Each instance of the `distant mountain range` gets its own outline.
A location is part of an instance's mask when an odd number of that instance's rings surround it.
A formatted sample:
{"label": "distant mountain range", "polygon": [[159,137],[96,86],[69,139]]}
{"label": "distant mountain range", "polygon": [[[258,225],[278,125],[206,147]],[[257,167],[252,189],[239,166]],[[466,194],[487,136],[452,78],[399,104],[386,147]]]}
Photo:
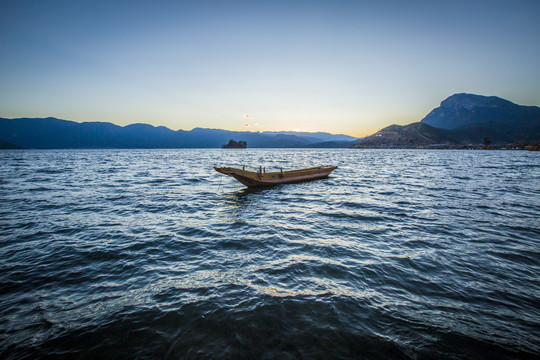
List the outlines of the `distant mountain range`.
{"label": "distant mountain range", "polygon": [[124,127],[104,122],[85,122],[81,123],[53,118],[24,118],[12,119],[0,118],[0,148],[23,148],[46,149],[85,148],[219,148],[231,140],[246,141],[248,148],[263,148],[350,147],[357,142],[358,138],[345,135],[335,135],[327,133],[287,132],[240,132],[215,129],[196,128],[189,131],[180,130],[174,131],[163,126],[157,127],[146,124],[133,124]]}
{"label": "distant mountain range", "polygon": [[124,127],[104,122],[85,122],[81,123],[53,118],[26,118],[10,119],[0,118],[0,149],[32,148],[41,149],[86,148],[219,148],[230,140],[247,141],[247,148],[382,148],[451,147],[481,146],[487,138],[491,145],[540,145],[540,108],[536,106],[522,106],[494,96],[490,97],[463,93],[450,96],[419,122],[403,126],[391,125],[370,136],[360,139],[345,135],[336,135],[320,132],[314,133],[285,131],[281,132],[244,132],[199,128],[188,131],[181,130],[175,131],[162,126],[156,127],[146,124],[133,124]]}
{"label": "distant mountain range", "polygon": [[536,106],[524,106],[516,104],[498,97],[490,97],[464,93],[453,95],[443,101],[439,107],[433,110],[419,122],[403,126],[391,125],[370,136],[361,139],[354,147],[361,148],[412,148],[422,146],[441,146],[445,147],[480,146],[486,137],[492,145],[506,145],[510,144],[523,145],[540,143],[540,108]]}

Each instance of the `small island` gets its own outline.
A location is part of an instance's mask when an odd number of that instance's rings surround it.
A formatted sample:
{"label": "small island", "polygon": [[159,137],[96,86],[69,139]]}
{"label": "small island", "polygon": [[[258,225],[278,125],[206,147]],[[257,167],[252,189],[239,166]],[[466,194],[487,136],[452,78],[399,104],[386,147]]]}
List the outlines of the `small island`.
{"label": "small island", "polygon": [[232,139],[231,139],[228,144],[222,145],[222,148],[238,148],[245,149],[247,146],[247,142],[242,140],[238,141],[238,142]]}

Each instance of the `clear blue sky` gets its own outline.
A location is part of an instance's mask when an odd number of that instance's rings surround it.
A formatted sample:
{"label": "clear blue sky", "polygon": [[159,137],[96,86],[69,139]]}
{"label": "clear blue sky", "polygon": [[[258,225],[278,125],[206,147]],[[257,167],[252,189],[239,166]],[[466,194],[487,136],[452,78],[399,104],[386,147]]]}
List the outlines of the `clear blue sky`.
{"label": "clear blue sky", "polygon": [[107,121],[122,125],[138,122],[189,130],[194,127],[205,127],[253,131],[301,129],[364,136],[393,123],[406,124],[419,120],[448,96],[460,92],[499,96],[523,105],[540,105],[540,0],[484,1],[278,1],[100,1],[54,1],[0,0],[0,117],[40,117],[51,116],[78,121]]}

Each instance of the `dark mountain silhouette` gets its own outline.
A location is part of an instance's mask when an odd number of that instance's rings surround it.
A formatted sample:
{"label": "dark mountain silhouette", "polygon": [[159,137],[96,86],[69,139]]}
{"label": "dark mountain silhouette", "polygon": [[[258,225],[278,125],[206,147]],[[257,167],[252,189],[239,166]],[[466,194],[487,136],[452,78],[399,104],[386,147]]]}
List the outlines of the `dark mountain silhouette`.
{"label": "dark mountain silhouette", "polygon": [[535,106],[526,106],[518,105],[507,100],[493,96],[482,96],[478,95],[461,93],[453,95],[442,102],[439,107],[431,111],[421,122],[425,123],[437,128],[448,129],[455,129],[473,126],[496,126],[500,128],[506,128],[518,126],[521,127],[540,126],[540,108]]}
{"label": "dark mountain silhouette", "polygon": [[455,94],[443,101],[440,107],[433,110],[421,121],[404,126],[394,125],[387,127],[372,135],[360,140],[354,147],[392,147],[401,148],[436,145],[455,147],[471,145],[478,146],[482,145],[485,138],[489,139],[492,145],[523,144],[535,144],[540,142],[540,108],[535,106],[522,106],[497,97],[489,97],[471,94]]}
{"label": "dark mountain silhouette", "polygon": [[274,148],[324,146],[324,142],[333,141],[329,147],[335,147],[338,143],[345,147],[350,146],[350,142],[358,139],[345,135],[334,135],[326,133],[282,132],[263,133],[257,132],[239,132],[216,129],[210,129],[198,128],[188,131],[181,130],[175,131],[162,126],[156,127],[146,124],[133,124],[124,127],[104,122],[87,122],[81,123],[53,118],[26,118],[10,119],[0,118],[0,140],[11,145],[26,148],[53,149],[64,148],[219,148],[231,139],[240,139],[247,142],[250,148],[265,147]]}
{"label": "dark mountain silhouette", "polygon": [[309,139],[312,143],[323,142],[345,142],[357,140],[358,139],[347,135],[337,135],[321,132],[310,133],[306,132],[285,131],[277,132],[273,132],[267,131],[262,133],[266,135],[289,135],[300,136],[306,139]]}
{"label": "dark mountain silhouette", "polygon": [[0,149],[22,149],[22,147],[10,143],[2,140],[0,140]]}
{"label": "dark mountain silhouette", "polygon": [[417,122],[405,126],[393,125],[386,127],[374,135],[364,138],[356,144],[356,147],[398,148],[415,148],[421,146],[430,146],[434,145],[447,146],[463,146],[471,144],[480,145],[485,137],[489,138],[493,144],[508,144],[513,142],[512,138],[496,130],[488,128],[477,128],[473,127],[451,130],[436,128],[421,122]]}

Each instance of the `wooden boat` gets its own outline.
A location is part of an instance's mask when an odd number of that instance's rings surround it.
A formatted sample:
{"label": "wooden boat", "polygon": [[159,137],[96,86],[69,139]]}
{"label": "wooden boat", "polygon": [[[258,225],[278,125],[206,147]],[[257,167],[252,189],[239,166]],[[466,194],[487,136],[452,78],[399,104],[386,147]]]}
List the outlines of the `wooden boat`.
{"label": "wooden boat", "polygon": [[317,179],[326,177],[338,166],[320,166],[318,167],[289,171],[267,172],[260,168],[259,172],[247,171],[243,169],[239,169],[227,167],[214,167],[215,170],[220,173],[231,176],[245,185],[249,187],[271,186],[280,184],[295,183]]}

